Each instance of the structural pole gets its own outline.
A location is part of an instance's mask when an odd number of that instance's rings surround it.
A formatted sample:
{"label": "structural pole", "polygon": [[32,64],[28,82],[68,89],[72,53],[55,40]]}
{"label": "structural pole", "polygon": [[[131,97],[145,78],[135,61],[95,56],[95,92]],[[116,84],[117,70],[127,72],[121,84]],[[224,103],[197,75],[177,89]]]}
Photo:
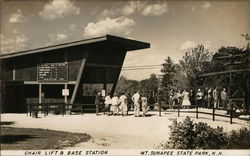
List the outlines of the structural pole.
{"label": "structural pole", "polygon": [[[67,95],[65,95],[64,98],[65,104],[69,103],[67,102],[68,100],[67,99]],[[67,84],[65,84],[64,87],[65,91],[67,88]]]}
{"label": "structural pole", "polygon": [[73,92],[70,102],[70,104],[73,104],[75,100],[76,96],[80,83],[82,76],[83,70],[85,66],[89,50],[87,50],[84,54],[84,58],[82,59],[78,74],[75,86]]}
{"label": "structural pole", "polygon": [[198,105],[196,103],[196,117],[198,120]]}
{"label": "structural pole", "polygon": [[115,91],[117,84],[117,83],[119,79],[120,74],[122,67],[122,65],[124,61],[126,55],[126,51],[124,51],[124,53],[122,57],[123,57],[121,61],[122,61],[121,67],[117,69],[119,70],[118,71],[115,79],[112,86],[111,93],[111,97],[112,97]]}
{"label": "structural pole", "polygon": [[106,75],[106,69],[104,69],[104,73],[103,77],[104,79],[103,90],[105,90],[105,94],[107,95],[107,88]]}
{"label": "structural pole", "polygon": [[43,84],[39,83],[39,104],[43,103],[42,102],[42,85]]}

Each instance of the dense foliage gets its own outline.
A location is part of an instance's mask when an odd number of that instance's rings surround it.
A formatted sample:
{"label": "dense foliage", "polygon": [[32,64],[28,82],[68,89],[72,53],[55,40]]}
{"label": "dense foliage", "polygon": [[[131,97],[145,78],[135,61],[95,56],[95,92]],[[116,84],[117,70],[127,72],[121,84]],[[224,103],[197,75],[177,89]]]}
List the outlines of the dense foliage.
{"label": "dense foliage", "polygon": [[140,90],[141,95],[142,94],[145,94],[149,96],[151,96],[157,94],[158,88],[158,81],[159,81],[155,74],[151,74],[150,77],[150,78],[139,81],[133,80],[129,80],[125,78],[127,77],[122,76],[120,77],[117,85],[116,92],[119,94],[123,92],[128,93],[134,94],[135,90]]}
{"label": "dense foliage", "polygon": [[160,145],[160,148],[167,149],[221,149],[225,148],[230,149],[249,149],[250,147],[250,132],[247,128],[243,128],[237,131],[234,130],[229,133],[227,133],[223,132],[223,128],[221,127],[213,128],[206,124],[201,122],[197,123],[193,123],[193,121],[188,117],[182,122],[177,122],[175,119],[172,125],[170,125],[170,129],[171,133],[169,139],[169,141],[165,143]]}
{"label": "dense foliage", "polygon": [[203,45],[198,45],[198,47],[188,50],[183,57],[179,62],[185,72],[187,76],[188,86],[189,84],[189,89],[193,89],[195,90],[201,86],[202,86],[202,82],[199,81],[202,80],[198,78],[199,75],[205,72],[209,69],[209,65],[208,61],[210,61],[211,57],[211,53],[207,50],[205,49]]}

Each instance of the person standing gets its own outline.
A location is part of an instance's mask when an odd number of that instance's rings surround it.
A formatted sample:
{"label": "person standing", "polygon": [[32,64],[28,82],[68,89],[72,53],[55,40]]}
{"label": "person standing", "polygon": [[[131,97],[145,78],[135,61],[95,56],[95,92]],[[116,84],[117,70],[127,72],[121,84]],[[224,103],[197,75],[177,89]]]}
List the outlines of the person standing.
{"label": "person standing", "polygon": [[127,98],[128,111],[129,110],[133,110],[133,103],[131,95],[131,93],[128,93]]}
{"label": "person standing", "polygon": [[196,100],[198,107],[201,106],[202,106],[203,98],[203,94],[201,90],[202,89],[198,89],[197,93],[196,94]]}
{"label": "person standing", "polygon": [[170,106],[171,110],[173,108],[174,102],[174,94],[172,88],[169,93],[169,98],[168,102]]}
{"label": "person standing", "polygon": [[203,105],[205,108],[208,107],[208,87],[206,87],[204,91],[204,100]]}
{"label": "person standing", "polygon": [[96,115],[99,115],[99,113],[101,106],[103,103],[103,99],[101,95],[101,92],[98,92],[95,98],[96,111]]}
{"label": "person standing", "polygon": [[178,105],[182,103],[182,95],[180,90],[178,90],[178,92],[176,94],[177,101],[176,105]]}
{"label": "person standing", "polygon": [[111,106],[112,104],[111,108],[112,107],[111,111],[113,112],[113,115],[118,115],[119,113],[119,101],[118,97],[116,93],[114,93],[114,95],[111,100]]}
{"label": "person standing", "polygon": [[212,93],[214,102],[214,108],[218,108],[219,104],[219,99],[218,95],[217,86],[213,91],[213,95]]}
{"label": "person standing", "polygon": [[109,92],[105,98],[105,103],[104,101],[105,107],[105,112],[108,114],[106,115],[110,115],[111,99],[110,94]]}
{"label": "person standing", "polygon": [[189,97],[191,105],[195,105],[195,94],[193,90],[190,90],[190,99]]}
{"label": "person standing", "polygon": [[182,104],[184,106],[190,106],[191,105],[189,97],[191,96],[189,94],[185,89],[182,94],[183,99]]}
{"label": "person standing", "polygon": [[228,95],[225,88],[224,87],[221,93],[221,103],[223,107],[223,109],[227,109]]}
{"label": "person standing", "polygon": [[144,94],[141,98],[142,105],[143,117],[145,117],[145,115],[147,112],[148,111],[147,98]]}
{"label": "person standing", "polygon": [[211,108],[212,100],[212,89],[211,87],[208,91],[208,97],[207,102],[208,108]]}
{"label": "person standing", "polygon": [[128,108],[127,105],[127,96],[126,98],[124,91],[120,97],[119,96],[120,108],[120,109],[123,117],[125,115],[126,117]]}
{"label": "person standing", "polygon": [[135,117],[139,117],[140,113],[140,96],[139,91],[135,91],[137,92],[132,96],[132,100],[134,104],[134,115]]}

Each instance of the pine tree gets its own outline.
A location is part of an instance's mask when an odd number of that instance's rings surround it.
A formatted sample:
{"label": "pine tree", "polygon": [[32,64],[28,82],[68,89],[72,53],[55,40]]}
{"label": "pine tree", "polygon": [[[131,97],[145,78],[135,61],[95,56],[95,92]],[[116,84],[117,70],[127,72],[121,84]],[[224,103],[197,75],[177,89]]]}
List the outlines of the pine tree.
{"label": "pine tree", "polygon": [[169,94],[170,90],[175,89],[174,87],[177,82],[177,80],[175,78],[176,73],[176,69],[174,64],[171,58],[170,59],[169,55],[163,64],[163,69],[161,71],[163,74],[160,86],[159,93],[159,102],[163,102],[168,103]]}

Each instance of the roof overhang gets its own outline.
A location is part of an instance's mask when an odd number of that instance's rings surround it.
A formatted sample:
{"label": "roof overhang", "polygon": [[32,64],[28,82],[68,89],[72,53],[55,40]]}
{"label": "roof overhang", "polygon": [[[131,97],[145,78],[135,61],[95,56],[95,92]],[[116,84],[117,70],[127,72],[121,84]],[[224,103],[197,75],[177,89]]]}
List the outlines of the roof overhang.
{"label": "roof overhang", "polygon": [[26,55],[38,53],[43,52],[60,49],[77,46],[81,46],[82,45],[84,46],[95,43],[110,42],[115,43],[122,46],[126,48],[127,51],[131,51],[136,50],[150,48],[150,44],[148,43],[130,39],[119,37],[110,35],[107,35],[99,37],[83,40],[66,43],[61,44],[47,47],[40,48],[29,50],[17,52],[10,53],[8,54],[4,54],[0,55],[0,59],[4,59],[16,57]]}

